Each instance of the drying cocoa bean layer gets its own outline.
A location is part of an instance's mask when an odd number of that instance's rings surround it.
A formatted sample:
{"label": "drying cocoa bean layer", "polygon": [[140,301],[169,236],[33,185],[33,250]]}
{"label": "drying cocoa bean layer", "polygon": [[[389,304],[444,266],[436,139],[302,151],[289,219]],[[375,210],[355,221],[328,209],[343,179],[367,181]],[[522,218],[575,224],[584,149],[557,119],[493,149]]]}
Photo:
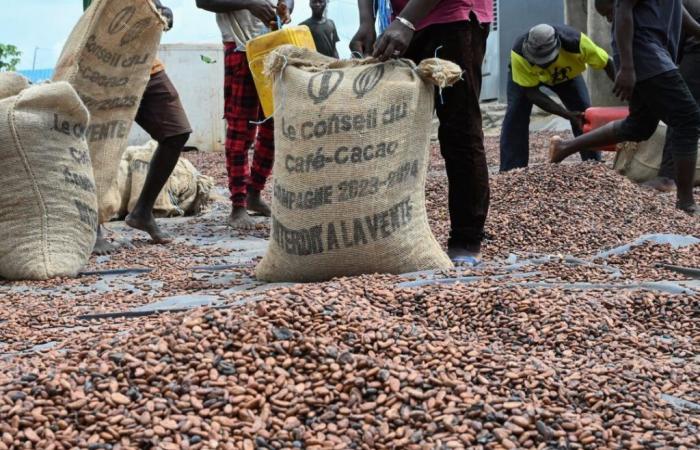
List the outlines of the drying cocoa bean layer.
{"label": "drying cocoa bean layer", "polygon": [[574,292],[512,288],[490,283],[409,289],[391,288],[397,277],[370,276],[276,290],[265,301],[232,310],[209,310],[142,320],[123,331],[83,337],[69,346],[0,369],[0,448],[195,448],[268,449],[295,448],[431,449],[472,448],[698,448],[700,419],[691,406],[676,406],[667,399],[676,398],[695,406],[700,400],[698,346],[700,342],[699,305],[696,297],[656,295],[649,293]]}

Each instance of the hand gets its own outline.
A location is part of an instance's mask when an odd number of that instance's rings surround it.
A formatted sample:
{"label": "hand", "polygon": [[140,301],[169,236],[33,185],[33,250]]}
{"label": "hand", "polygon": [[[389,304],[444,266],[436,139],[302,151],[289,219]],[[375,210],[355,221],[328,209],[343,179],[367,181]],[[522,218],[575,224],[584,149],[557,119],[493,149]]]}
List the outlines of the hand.
{"label": "hand", "polygon": [[361,25],[354,37],[352,39],[349,46],[351,51],[354,53],[358,53],[363,56],[366,56],[370,54],[376,41],[376,32],[373,24],[368,25]]}
{"label": "hand", "polygon": [[629,101],[632,97],[636,82],[636,75],[633,68],[622,68],[618,71],[613,90],[613,93],[623,101]]}
{"label": "hand", "polygon": [[384,62],[392,57],[399,57],[403,55],[408,48],[413,37],[414,32],[409,28],[400,22],[395,20],[380,37],[374,48],[373,56]]}
{"label": "hand", "polygon": [[166,19],[167,26],[167,30],[165,31],[172,29],[173,27],[174,19],[172,10],[168,7],[162,6],[163,7],[158,7],[158,10],[161,15]]}
{"label": "hand", "polygon": [[579,129],[583,129],[583,127],[585,119],[585,114],[584,112],[574,111],[569,111],[567,115],[567,118],[572,124],[576,125]]}
{"label": "hand", "polygon": [[256,17],[262,21],[263,23],[268,24],[271,22],[276,22],[276,9],[274,5],[268,0],[249,0],[248,4],[246,8]]}

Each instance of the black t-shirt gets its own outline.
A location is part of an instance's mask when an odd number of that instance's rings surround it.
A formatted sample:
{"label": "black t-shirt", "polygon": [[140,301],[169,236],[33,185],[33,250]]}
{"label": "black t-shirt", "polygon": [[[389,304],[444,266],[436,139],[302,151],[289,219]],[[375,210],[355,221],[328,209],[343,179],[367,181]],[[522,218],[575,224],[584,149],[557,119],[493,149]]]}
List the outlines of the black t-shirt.
{"label": "black t-shirt", "polygon": [[325,19],[320,22],[312,18],[310,18],[300,24],[308,26],[310,29],[318,52],[329,57],[335,57],[336,49],[336,44],[339,40],[336,27],[333,21],[329,19]]}

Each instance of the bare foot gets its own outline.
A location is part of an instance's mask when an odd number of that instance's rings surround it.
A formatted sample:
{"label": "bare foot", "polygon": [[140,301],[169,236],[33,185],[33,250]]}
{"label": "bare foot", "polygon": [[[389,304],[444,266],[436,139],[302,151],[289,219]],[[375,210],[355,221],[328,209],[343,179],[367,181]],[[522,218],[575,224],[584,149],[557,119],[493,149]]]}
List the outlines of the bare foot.
{"label": "bare foot", "polygon": [[255,221],[251,217],[245,207],[234,207],[229,218],[228,222],[231,227],[238,230],[251,230],[255,229]]}
{"label": "bare foot", "polygon": [[263,216],[267,217],[271,217],[271,210],[269,206],[265,203],[261,196],[260,192],[251,190],[248,194],[247,201],[247,208],[248,210]]}
{"label": "bare foot", "polygon": [[561,137],[557,136],[553,136],[550,141],[549,154],[549,163],[559,163],[566,158],[561,154],[561,144],[565,141]]}
{"label": "bare foot", "polygon": [[162,231],[157,224],[152,214],[146,216],[133,211],[132,213],[127,216],[125,220],[126,224],[135,229],[147,232],[155,244],[166,244],[171,242],[173,238],[168,234]]}
{"label": "bare foot", "polygon": [[671,179],[666,177],[657,177],[653,179],[643,183],[640,186],[654,189],[658,191],[666,193],[671,192],[676,188],[675,182]]}
{"label": "bare foot", "polygon": [[105,237],[103,232],[102,225],[98,226],[97,237],[92,253],[96,255],[102,256],[112,254],[118,250],[120,246],[117,244],[109,242]]}

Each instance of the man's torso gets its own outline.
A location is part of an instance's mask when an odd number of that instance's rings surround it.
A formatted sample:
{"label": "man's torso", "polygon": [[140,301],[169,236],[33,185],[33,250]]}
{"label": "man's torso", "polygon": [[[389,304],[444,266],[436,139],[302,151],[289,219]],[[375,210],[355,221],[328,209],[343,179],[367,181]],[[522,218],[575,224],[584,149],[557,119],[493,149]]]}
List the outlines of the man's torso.
{"label": "man's torso", "polygon": [[[234,12],[216,14],[216,20],[222,34],[222,38],[223,42],[235,42],[243,51],[248,41],[269,31],[268,24],[265,24],[248,10],[239,10]],[[277,0],[271,0],[272,4],[276,6]]]}
{"label": "man's torso", "polygon": [[518,84],[525,87],[534,87],[540,84],[552,86],[574,79],[586,70],[587,64],[581,52],[581,45],[582,33],[569,26],[561,25],[554,26],[561,41],[561,46],[557,60],[546,68],[530,64],[526,59],[522,50],[527,34],[525,34],[516,40],[511,53],[511,67],[514,81]]}
{"label": "man's torso", "polygon": [[[480,23],[491,23],[493,19],[493,0],[441,0],[435,7],[426,18],[419,22],[416,26],[419,30],[435,24],[456,22],[469,20],[470,13],[474,13]],[[391,0],[392,7],[394,15],[399,15],[402,10],[407,5],[409,0]]]}
{"label": "man's torso", "polygon": [[[636,73],[638,81],[642,81],[672,70],[677,69],[676,62],[678,57],[682,25],[682,0],[640,0],[634,8],[634,34],[633,53]],[[613,31],[613,44],[615,63],[619,68],[620,58],[614,30]]]}
{"label": "man's torso", "polygon": [[335,45],[337,41],[335,25],[332,20],[326,19],[320,21],[310,18],[299,24],[308,26],[310,29],[318,52],[327,56],[333,57],[335,52]]}

